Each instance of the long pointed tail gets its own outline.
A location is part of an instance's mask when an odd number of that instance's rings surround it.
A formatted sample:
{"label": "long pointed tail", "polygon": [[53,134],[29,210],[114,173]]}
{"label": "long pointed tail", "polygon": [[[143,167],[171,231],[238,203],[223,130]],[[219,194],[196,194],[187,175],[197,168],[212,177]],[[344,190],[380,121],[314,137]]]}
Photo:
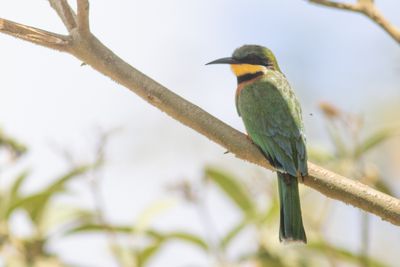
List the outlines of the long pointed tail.
{"label": "long pointed tail", "polygon": [[284,241],[290,242],[291,241],[300,241],[306,243],[307,241],[303,225],[301,211],[297,178],[290,175],[278,172],[278,181],[280,204],[280,231],[279,238],[281,242]]}

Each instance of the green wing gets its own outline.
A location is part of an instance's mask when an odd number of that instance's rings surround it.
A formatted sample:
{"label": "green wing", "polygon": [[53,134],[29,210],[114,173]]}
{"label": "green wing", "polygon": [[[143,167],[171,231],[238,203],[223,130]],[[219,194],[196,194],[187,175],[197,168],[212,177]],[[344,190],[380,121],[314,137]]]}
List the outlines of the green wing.
{"label": "green wing", "polygon": [[237,96],[237,109],[244,122],[247,131],[253,142],[259,146],[264,154],[272,164],[277,168],[296,177],[299,172],[304,176],[307,174],[307,159],[301,114],[301,109],[299,104],[285,77],[279,73],[269,74],[257,81],[244,87]]}

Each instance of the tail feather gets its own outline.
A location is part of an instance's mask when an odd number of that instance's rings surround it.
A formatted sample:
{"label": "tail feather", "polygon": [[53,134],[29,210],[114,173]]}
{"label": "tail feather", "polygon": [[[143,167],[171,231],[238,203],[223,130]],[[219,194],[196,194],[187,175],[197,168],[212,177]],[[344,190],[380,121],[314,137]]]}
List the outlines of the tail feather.
{"label": "tail feather", "polygon": [[278,172],[278,181],[280,204],[280,231],[279,238],[281,242],[284,241],[288,242],[293,241],[299,241],[307,243],[307,240],[303,225],[301,211],[297,178],[288,174]]}

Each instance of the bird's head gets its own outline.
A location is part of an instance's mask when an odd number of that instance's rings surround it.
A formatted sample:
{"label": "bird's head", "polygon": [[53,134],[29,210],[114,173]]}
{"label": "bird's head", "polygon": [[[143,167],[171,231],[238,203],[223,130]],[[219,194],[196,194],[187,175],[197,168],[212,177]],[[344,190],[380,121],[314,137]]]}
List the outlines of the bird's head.
{"label": "bird's head", "polygon": [[256,74],[258,73],[263,74],[270,70],[280,71],[278,64],[274,55],[268,48],[257,45],[245,45],[236,49],[232,55],[232,57],[228,57],[215,60],[211,62],[207,63],[207,65],[212,64],[230,64],[233,72],[238,78]]}

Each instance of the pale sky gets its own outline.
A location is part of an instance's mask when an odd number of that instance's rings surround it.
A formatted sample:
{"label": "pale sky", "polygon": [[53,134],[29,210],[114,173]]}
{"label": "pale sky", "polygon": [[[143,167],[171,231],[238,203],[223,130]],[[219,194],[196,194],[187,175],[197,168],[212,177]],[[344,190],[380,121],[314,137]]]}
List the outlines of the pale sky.
{"label": "pale sky", "polygon": [[[106,45],[136,68],[240,131],[244,129],[234,107],[234,94],[236,80],[226,66],[205,67],[205,63],[220,57],[229,56],[235,48],[244,44],[258,44],[267,46],[274,51],[280,64],[302,103],[309,144],[323,144],[326,140],[317,107],[318,101],[327,100],[346,110],[362,113],[369,119],[382,103],[398,103],[400,99],[400,48],[386,33],[361,15],[318,7],[301,0],[195,1],[162,0],[132,1],[99,1],[91,0],[91,25],[93,33]],[[0,127],[26,144],[31,149],[23,165],[33,168],[29,191],[39,188],[67,167],[64,162],[55,152],[55,147],[64,147],[73,152],[77,159],[83,161],[91,159],[98,127],[105,129],[122,128],[108,146],[108,162],[103,174],[102,189],[106,203],[107,217],[114,223],[133,224],[141,211],[155,201],[172,196],[165,193],[165,185],[183,178],[200,179],[203,166],[209,163],[227,167],[243,174],[254,171],[255,167],[223,154],[224,149],[170,118],[124,88],[86,66],[71,56],[52,51],[0,34]],[[45,0],[1,0],[0,5],[0,17],[52,31],[65,33],[63,25]],[[102,236],[63,239],[54,247],[66,260],[86,266],[114,266]],[[153,225],[166,229],[184,228],[199,233],[203,231],[196,214],[186,206],[179,203],[159,217]],[[166,250],[152,263],[151,267],[180,266],[191,263],[201,266],[209,266],[203,254],[194,249],[177,245]],[[332,224],[332,238],[337,243],[357,249],[358,233],[334,234],[356,228],[356,224],[338,220]],[[374,218],[373,236],[378,244],[384,240],[395,242],[400,239],[399,230]],[[225,212],[213,212],[220,230],[232,224],[238,216],[224,200],[219,199],[215,205]],[[377,4],[393,23],[400,25],[400,1],[381,0]],[[79,194],[69,202],[88,207],[93,204],[83,183],[71,185]],[[359,218],[354,208],[339,204],[342,218]],[[394,256],[396,248],[387,247],[386,254]]]}

